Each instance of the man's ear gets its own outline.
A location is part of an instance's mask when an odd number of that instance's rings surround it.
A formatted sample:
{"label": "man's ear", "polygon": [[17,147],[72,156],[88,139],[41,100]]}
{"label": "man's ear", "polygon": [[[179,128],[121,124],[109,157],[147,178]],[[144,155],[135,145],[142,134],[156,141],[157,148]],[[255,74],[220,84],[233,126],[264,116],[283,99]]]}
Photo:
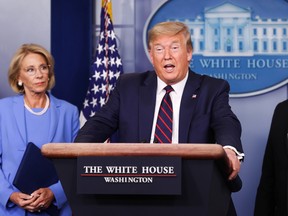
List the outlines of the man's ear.
{"label": "man's ear", "polygon": [[187,55],[187,60],[190,62],[192,58],[192,50],[188,50]]}

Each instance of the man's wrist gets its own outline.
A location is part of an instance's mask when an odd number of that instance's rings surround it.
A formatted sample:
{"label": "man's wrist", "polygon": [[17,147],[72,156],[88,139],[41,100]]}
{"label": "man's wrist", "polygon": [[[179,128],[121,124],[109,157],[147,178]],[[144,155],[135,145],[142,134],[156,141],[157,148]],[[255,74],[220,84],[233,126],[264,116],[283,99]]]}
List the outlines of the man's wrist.
{"label": "man's wrist", "polygon": [[233,151],[234,151],[240,162],[242,162],[244,159],[244,155],[245,157],[244,153],[239,152],[236,148],[232,146],[227,145],[223,147],[225,149],[229,149]]}

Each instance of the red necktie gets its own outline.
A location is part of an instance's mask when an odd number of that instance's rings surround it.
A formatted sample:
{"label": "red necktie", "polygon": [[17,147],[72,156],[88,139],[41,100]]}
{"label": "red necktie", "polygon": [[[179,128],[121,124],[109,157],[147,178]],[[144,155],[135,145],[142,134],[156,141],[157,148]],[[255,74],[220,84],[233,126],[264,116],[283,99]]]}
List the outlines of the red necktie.
{"label": "red necktie", "polygon": [[166,91],[161,103],[157,119],[156,127],[155,132],[155,137],[154,142],[157,143],[171,143],[172,141],[172,135],[173,115],[173,111],[172,102],[169,93],[174,89],[169,85],[164,88]]}

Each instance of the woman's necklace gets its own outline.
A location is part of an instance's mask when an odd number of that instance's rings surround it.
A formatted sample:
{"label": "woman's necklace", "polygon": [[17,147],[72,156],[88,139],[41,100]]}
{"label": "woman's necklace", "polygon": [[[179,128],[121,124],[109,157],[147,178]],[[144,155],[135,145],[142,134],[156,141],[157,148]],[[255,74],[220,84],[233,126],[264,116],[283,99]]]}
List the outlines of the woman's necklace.
{"label": "woman's necklace", "polygon": [[26,103],[24,99],[24,105],[27,110],[31,113],[35,115],[42,115],[47,111],[49,107],[49,101],[50,103],[49,98],[47,95],[48,94],[45,94],[46,98],[46,100],[45,107],[39,112],[34,112]]}

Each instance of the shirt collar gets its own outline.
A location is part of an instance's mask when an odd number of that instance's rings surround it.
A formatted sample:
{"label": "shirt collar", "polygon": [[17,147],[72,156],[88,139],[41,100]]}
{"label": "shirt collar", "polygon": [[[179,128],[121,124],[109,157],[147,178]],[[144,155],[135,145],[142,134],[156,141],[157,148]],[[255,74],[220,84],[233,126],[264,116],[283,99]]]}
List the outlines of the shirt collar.
{"label": "shirt collar", "polygon": [[[188,78],[188,75],[189,71],[187,71],[186,75],[183,80],[182,80],[179,82],[170,86],[174,87],[173,88],[175,93],[178,94],[183,92],[184,90],[185,85]],[[166,91],[163,89],[168,85],[164,82],[157,76],[157,95],[161,93],[162,91]]]}

